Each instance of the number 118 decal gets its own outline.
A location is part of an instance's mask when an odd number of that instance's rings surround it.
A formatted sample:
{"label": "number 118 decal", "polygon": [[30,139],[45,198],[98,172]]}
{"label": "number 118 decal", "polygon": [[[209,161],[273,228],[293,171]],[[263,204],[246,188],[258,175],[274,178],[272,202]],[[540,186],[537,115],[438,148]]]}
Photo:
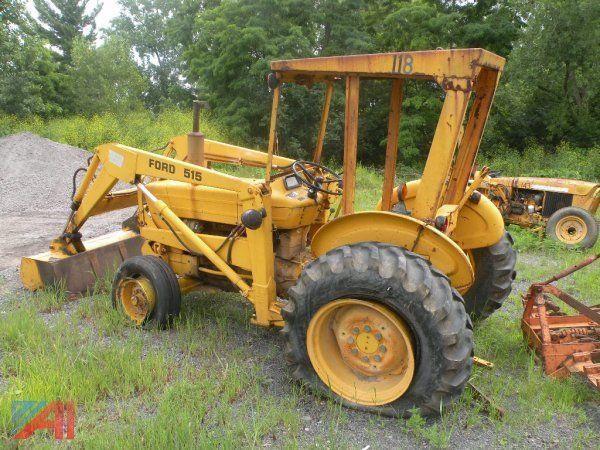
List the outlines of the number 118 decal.
{"label": "number 118 decal", "polygon": [[402,54],[402,56],[394,55],[392,73],[399,73],[407,75],[411,74],[413,71],[413,59],[412,55],[408,54]]}

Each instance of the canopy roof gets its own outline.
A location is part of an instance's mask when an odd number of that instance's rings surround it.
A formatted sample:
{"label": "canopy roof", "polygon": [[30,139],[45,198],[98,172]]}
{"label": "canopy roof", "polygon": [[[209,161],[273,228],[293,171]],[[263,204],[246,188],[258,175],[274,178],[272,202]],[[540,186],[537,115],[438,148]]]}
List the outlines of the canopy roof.
{"label": "canopy roof", "polygon": [[497,71],[502,71],[506,59],[484,49],[476,48],[473,49],[459,49],[385,53],[281,60],[271,62],[271,69],[279,73],[282,80],[302,83],[308,81],[313,81],[349,75],[357,75],[368,78],[420,78],[439,80],[453,78],[474,80],[482,66]]}

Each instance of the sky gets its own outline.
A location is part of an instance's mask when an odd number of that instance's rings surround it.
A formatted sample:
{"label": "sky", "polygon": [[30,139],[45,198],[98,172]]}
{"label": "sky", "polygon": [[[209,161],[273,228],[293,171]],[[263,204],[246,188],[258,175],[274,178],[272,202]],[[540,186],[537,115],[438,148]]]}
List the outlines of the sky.
{"label": "sky", "polygon": [[[98,3],[102,3],[103,5],[102,9],[98,15],[96,21],[97,29],[99,30],[105,27],[109,26],[111,20],[116,17],[119,13],[120,7],[117,2],[117,0],[90,0],[88,7],[90,9],[94,8]],[[32,13],[34,17],[37,17],[33,1],[29,0],[27,2],[27,9]]]}

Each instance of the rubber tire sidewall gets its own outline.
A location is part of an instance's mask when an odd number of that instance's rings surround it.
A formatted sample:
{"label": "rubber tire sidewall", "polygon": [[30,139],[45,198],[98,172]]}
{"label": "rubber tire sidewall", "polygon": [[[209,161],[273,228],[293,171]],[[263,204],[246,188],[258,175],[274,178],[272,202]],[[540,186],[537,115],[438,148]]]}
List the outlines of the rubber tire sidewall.
{"label": "rubber tire sidewall", "polygon": [[[460,395],[471,373],[473,348],[472,325],[469,317],[466,313],[460,295],[451,287],[448,279],[440,272],[431,267],[425,259],[402,248],[380,243],[362,243],[337,248],[320,257],[306,267],[297,285],[290,289],[291,302],[281,311],[287,323],[283,331],[287,339],[286,357],[294,368],[294,377],[303,381],[316,393],[333,397],[352,408],[390,416],[409,416],[412,409],[419,409],[422,415],[438,414],[443,404],[449,403],[450,398]],[[311,319],[320,307],[338,298],[355,298],[375,301],[388,307],[400,316],[411,329],[414,337],[416,368],[413,380],[409,388],[399,399],[383,406],[371,406],[358,404],[343,398],[332,392],[316,373],[310,361],[306,347],[306,333]],[[402,253],[406,262],[405,282],[401,281],[402,273],[382,278],[380,274],[386,264],[391,264],[398,251]],[[364,254],[382,253],[381,248],[394,248],[396,253],[384,255],[384,260],[375,269],[373,261],[369,270],[359,271],[351,268],[367,264]],[[460,345],[458,361],[448,362],[444,355],[454,358],[452,346],[447,343],[456,339],[456,346]],[[339,252],[344,254],[344,269],[338,273],[323,268],[339,265]],[[406,286],[414,288],[413,292],[407,291]],[[356,255],[357,247],[362,255]]]}
{"label": "rubber tire sidewall", "polygon": [[499,242],[489,247],[474,249],[470,251],[475,270],[475,279],[473,284],[463,296],[466,310],[474,320],[484,320],[501,307],[512,291],[512,284],[516,276],[515,265],[516,267],[517,253],[513,246],[514,242],[511,234],[506,231]]}
{"label": "rubber tire sidewall", "polygon": [[[565,245],[570,248],[580,248],[584,249],[593,247],[598,239],[599,230],[598,223],[592,214],[582,208],[576,207],[566,207],[560,209],[552,214],[548,220],[546,227],[546,234],[552,239]],[[583,240],[576,244],[566,244],[559,239],[556,232],[556,227],[561,219],[562,219],[568,216],[575,216],[581,218],[585,223],[587,227],[587,233]]]}
{"label": "rubber tire sidewall", "polygon": [[168,264],[158,257],[150,255],[144,255],[126,259],[120,266],[115,275],[113,282],[111,296],[113,305],[117,310],[122,310],[122,306],[117,296],[117,289],[120,282],[123,278],[133,278],[137,276],[142,276],[148,279],[152,286],[155,292],[155,305],[154,309],[150,315],[141,325],[146,329],[156,328],[164,329],[171,325],[174,318],[179,315],[181,304],[181,294],[175,273]]}

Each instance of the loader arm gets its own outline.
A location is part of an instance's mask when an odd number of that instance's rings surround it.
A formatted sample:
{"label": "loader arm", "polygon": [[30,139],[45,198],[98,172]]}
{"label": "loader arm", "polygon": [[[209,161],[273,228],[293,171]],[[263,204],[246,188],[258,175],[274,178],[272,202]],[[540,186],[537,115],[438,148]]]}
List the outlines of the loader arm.
{"label": "loader arm", "polygon": [[[267,163],[267,154],[263,152],[207,139],[205,143],[205,160],[212,163],[221,163],[254,167],[265,167]],[[134,206],[137,198],[137,189],[131,188],[106,193],[87,214],[78,213],[79,229],[89,217],[129,207]],[[186,135],[179,135],[170,140],[161,156],[171,159],[186,162],[188,155],[188,140]],[[73,199],[75,208],[85,210],[80,205],[94,176],[101,161],[96,154],[91,162],[86,175]],[[274,167],[281,167],[288,166],[295,160],[275,155],[273,159]],[[85,219],[81,220],[82,215],[86,215]],[[133,149],[137,151],[143,150]]]}
{"label": "loader arm", "polygon": [[[204,159],[209,162],[248,166],[253,167],[266,167],[268,157],[267,153],[242,147],[224,143],[217,141],[206,139],[204,143]],[[175,137],[169,141],[163,155],[179,160],[184,161],[188,158],[188,140],[186,135],[181,135]],[[289,158],[277,155],[273,155],[273,167],[287,166],[294,162],[294,159]]]}
{"label": "loader arm", "polygon": [[120,191],[111,196],[110,192],[119,181],[135,185],[145,176],[213,187],[245,194],[247,196],[249,190],[254,191],[253,184],[242,179],[179,160],[118,144],[106,144],[98,147],[88,170],[73,199],[72,210],[62,235],[53,241],[51,249],[71,255],[85,251],[79,231],[91,216],[105,212],[136,205],[137,190]]}
{"label": "loader arm", "polygon": [[[128,231],[114,233],[82,243],[79,231],[90,217],[103,212],[137,204],[143,211],[145,203],[170,230],[169,236],[186,250],[191,257],[205,257],[217,268],[214,272],[227,278],[255,307],[254,323],[269,325],[281,322],[275,289],[270,192],[262,182],[240,178],[218,172],[208,168],[118,144],[106,144],[98,147],[86,174],[73,199],[72,210],[63,233],[51,243],[50,251],[21,259],[21,278],[27,289],[35,290],[64,279],[68,292],[83,293],[92,286],[97,279],[107,274],[124,260],[141,253],[145,236]],[[206,240],[195,232],[169,208],[166,203],[152,194],[142,182],[144,177],[205,186],[235,193],[242,211],[263,211],[262,223],[256,228],[245,229],[245,238],[256,251],[250,266],[251,286],[232,268],[229,260],[225,261],[221,244],[228,239],[219,236]],[[136,185],[135,189],[110,194],[111,190],[119,181]],[[253,158],[260,164],[259,155],[252,154]],[[237,218],[243,225],[244,219],[241,215]],[[185,284],[186,278],[182,277],[180,281]]]}

